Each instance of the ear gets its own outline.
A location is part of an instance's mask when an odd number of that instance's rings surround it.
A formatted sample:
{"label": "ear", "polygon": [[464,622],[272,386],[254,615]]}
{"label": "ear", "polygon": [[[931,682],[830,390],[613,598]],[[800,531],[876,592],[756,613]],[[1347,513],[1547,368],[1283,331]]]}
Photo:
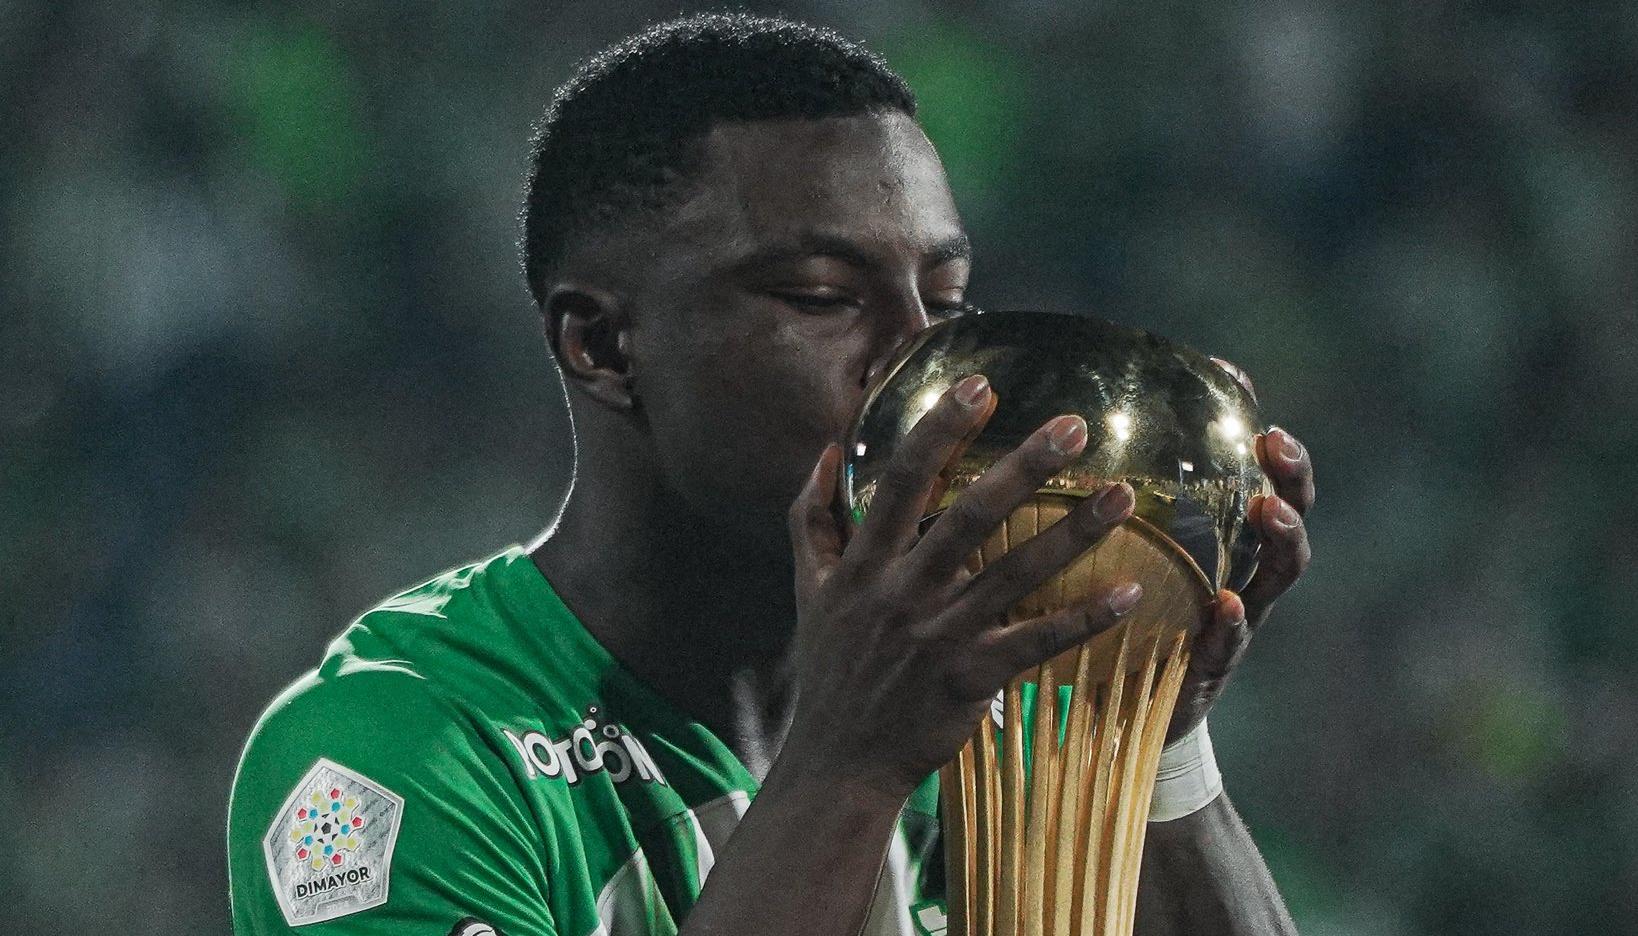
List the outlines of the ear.
{"label": "ear", "polygon": [[628,355],[630,323],[623,302],[614,293],[581,284],[561,283],[550,289],[543,306],[547,337],[568,381],[596,400],[620,411],[635,409],[636,399],[632,386],[631,362]]}

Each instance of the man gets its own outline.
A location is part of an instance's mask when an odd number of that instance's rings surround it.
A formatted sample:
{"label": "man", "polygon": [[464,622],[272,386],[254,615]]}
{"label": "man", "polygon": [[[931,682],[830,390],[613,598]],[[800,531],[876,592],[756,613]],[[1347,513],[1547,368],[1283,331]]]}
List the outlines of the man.
{"label": "man", "polygon": [[[235,782],[228,836],[235,931],[431,934],[826,934],[938,932],[941,916],[934,771],[954,754],[1005,680],[1109,625],[1142,597],[1131,585],[1049,619],[998,625],[1005,609],[1130,514],[1131,489],[1114,485],[982,575],[962,572],[963,559],[1009,510],[1086,443],[1079,417],[1057,417],[988,474],[920,540],[915,529],[929,485],[960,439],[981,426],[993,399],[981,374],[962,380],[917,426],[857,531],[839,528],[833,502],[841,439],[870,379],[905,337],[964,308],[970,253],[936,153],[915,123],[912,93],[881,61],[825,30],[742,16],[704,16],[657,26],[593,59],[558,93],[538,129],[525,216],[525,271],[570,390],[579,471],[561,517],[539,541],[439,577],[366,613],[333,644],[321,665],[277,698],[251,736]],[[1226,799],[1213,787],[1180,818],[1150,823],[1138,925],[1142,933],[1288,933],[1292,927],[1253,843]],[[1273,432],[1259,443],[1279,492],[1252,512],[1266,547],[1261,571],[1240,597],[1225,593],[1202,639],[1171,737],[1204,740],[1200,722],[1270,604],[1300,573],[1309,553],[1299,513],[1313,501],[1308,457],[1290,436]]]}

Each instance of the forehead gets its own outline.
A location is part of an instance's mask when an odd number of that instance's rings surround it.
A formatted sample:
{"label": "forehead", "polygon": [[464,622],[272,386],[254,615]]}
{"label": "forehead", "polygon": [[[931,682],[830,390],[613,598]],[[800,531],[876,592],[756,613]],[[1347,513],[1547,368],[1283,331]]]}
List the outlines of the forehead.
{"label": "forehead", "polygon": [[810,120],[782,120],[720,125],[703,140],[703,162],[696,193],[674,216],[683,238],[714,238],[717,249],[733,253],[762,246],[770,241],[818,234],[848,237],[867,249],[914,250],[959,236],[962,229],[942,166],[930,142],[910,117],[896,112]]}

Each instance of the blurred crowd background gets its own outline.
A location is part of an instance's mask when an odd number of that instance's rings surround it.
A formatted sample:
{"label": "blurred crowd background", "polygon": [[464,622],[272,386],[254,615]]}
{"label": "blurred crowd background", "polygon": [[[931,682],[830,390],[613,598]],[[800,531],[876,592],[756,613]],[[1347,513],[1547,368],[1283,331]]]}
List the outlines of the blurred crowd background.
{"label": "blurred crowd background", "polygon": [[[1082,310],[1149,327],[1241,364],[1254,375],[1268,415],[1310,445],[1318,470],[1314,568],[1263,633],[1212,722],[1225,777],[1306,935],[1638,933],[1638,602],[1632,490],[1638,479],[1638,5],[1427,1],[1092,4],[1055,0],[904,4],[794,0],[780,9],[866,40],[912,81],[979,253],[972,297],[982,305]],[[224,805],[239,748],[260,709],[355,615],[392,591],[535,534],[561,496],[570,451],[560,390],[516,261],[516,221],[530,124],[575,60],[682,6],[669,3],[11,2],[0,7],[0,785],[3,929],[14,932],[226,933]]]}

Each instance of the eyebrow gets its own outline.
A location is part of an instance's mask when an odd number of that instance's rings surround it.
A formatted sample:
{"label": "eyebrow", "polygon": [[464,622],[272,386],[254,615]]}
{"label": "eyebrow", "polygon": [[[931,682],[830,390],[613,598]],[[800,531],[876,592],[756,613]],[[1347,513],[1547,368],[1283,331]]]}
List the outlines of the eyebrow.
{"label": "eyebrow", "polygon": [[[831,257],[863,269],[871,269],[879,264],[853,240],[832,234],[810,231],[782,243],[778,243],[753,252],[740,259],[733,266],[747,268],[772,263],[793,261],[815,256]],[[932,268],[954,260],[970,259],[972,255],[971,243],[964,231],[932,244],[923,254],[925,265]]]}
{"label": "eyebrow", "polygon": [[970,260],[973,253],[970,240],[964,231],[937,243],[928,254],[931,265],[935,266],[954,260]]}

